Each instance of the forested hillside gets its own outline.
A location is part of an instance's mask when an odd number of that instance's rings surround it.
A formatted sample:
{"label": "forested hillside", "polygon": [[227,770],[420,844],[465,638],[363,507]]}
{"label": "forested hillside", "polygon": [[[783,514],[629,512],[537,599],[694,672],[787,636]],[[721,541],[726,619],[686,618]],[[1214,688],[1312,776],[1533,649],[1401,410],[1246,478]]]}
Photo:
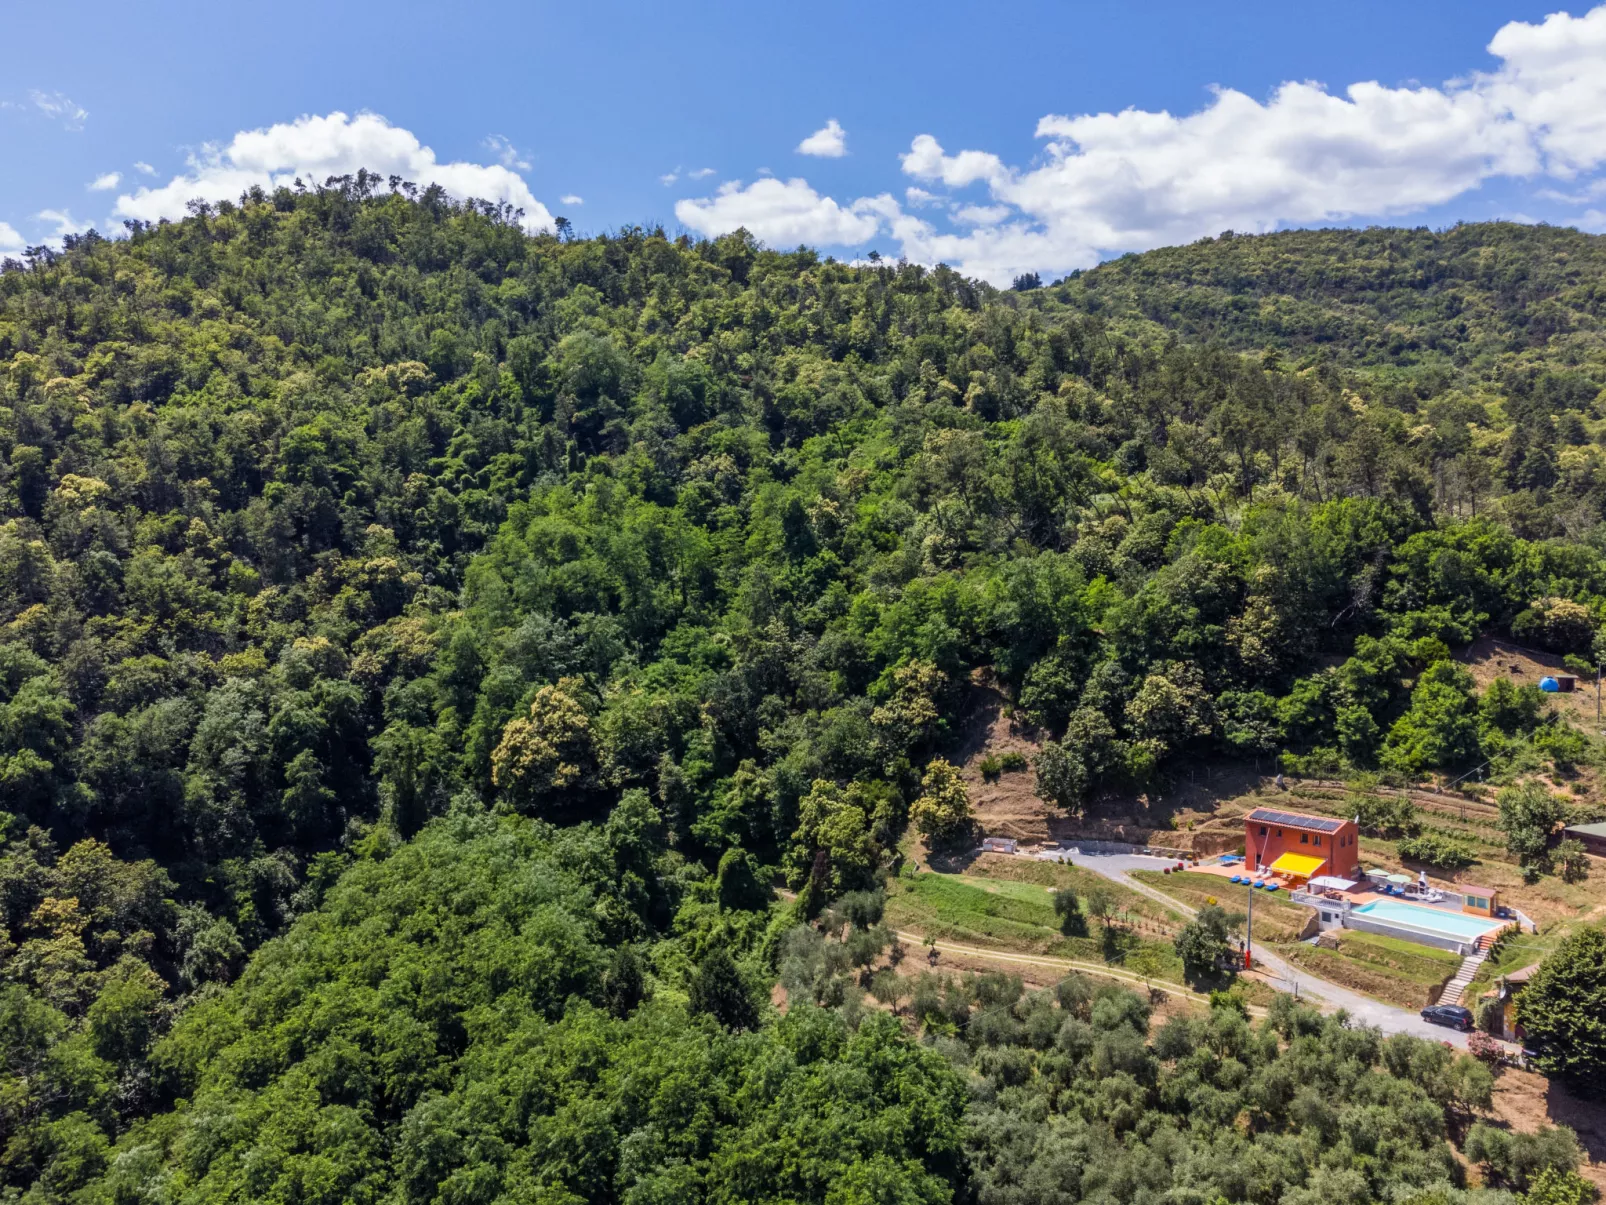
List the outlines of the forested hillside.
{"label": "forested hillside", "polygon": [[[1146,1044],[1146,1004],[1071,982],[1052,1000],[989,981],[930,985],[913,1019],[869,1018],[841,984],[886,945],[870,894],[910,821],[935,843],[964,830],[964,793],[946,759],[972,674],[988,673],[1049,740],[1035,770],[1044,795],[1073,812],[1212,756],[1393,773],[1569,771],[1596,748],[1509,683],[1480,694],[1450,652],[1486,630],[1588,658],[1606,607],[1601,239],[1508,225],[1233,238],[1122,260],[1048,288],[1004,294],[940,268],[862,266],[639,229],[587,240],[524,236],[509,213],[360,177],[255,196],[112,241],[89,235],[0,271],[0,906],[0,1175],[30,1201],[1146,1201],[1366,1201],[1398,1186],[1462,1183],[1443,1142],[1484,1090],[1471,1063],[1290,1011],[1253,1031],[1232,1011]],[[1520,1189],[1561,1147],[1489,1174]],[[786,969],[794,1007],[778,1020],[766,991]],[[792,926],[830,906],[830,937]],[[777,875],[801,893],[795,906],[772,900]]]}

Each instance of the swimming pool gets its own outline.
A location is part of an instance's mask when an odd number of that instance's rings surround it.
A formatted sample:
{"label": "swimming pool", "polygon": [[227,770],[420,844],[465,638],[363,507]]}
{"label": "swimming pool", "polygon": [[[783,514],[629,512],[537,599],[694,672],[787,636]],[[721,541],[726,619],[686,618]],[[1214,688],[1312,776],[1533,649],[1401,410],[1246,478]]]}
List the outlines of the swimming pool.
{"label": "swimming pool", "polygon": [[1466,914],[1454,913],[1393,900],[1375,900],[1355,909],[1355,914],[1406,927],[1434,933],[1466,941],[1472,941],[1486,933],[1501,929],[1509,922],[1493,921]]}

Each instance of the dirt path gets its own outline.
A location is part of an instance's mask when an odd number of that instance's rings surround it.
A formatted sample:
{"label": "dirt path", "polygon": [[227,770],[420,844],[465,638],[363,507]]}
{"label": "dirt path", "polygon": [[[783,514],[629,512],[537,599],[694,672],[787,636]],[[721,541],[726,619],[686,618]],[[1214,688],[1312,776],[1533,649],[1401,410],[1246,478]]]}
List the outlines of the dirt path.
{"label": "dirt path", "polygon": [[[1129,985],[1160,991],[1172,997],[1191,1000],[1208,1006],[1210,996],[1185,987],[1143,977],[1105,964],[1009,952],[940,941],[934,944],[940,955],[944,952],[990,962],[1078,972],[1112,979]],[[924,947],[925,935],[910,931],[896,930],[895,935],[905,946]],[[1265,1016],[1265,1010],[1257,1006],[1248,1006],[1252,1015]]]}

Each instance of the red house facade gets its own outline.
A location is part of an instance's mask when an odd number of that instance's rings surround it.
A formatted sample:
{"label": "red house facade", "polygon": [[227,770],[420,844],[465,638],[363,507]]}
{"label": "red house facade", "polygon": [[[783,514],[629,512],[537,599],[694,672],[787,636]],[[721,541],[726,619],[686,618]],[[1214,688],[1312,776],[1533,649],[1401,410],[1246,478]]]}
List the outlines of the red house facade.
{"label": "red house facade", "polygon": [[1289,854],[1278,871],[1299,878],[1329,876],[1357,880],[1361,877],[1357,827],[1353,820],[1344,820],[1259,808],[1246,815],[1245,863],[1257,870],[1268,870]]}

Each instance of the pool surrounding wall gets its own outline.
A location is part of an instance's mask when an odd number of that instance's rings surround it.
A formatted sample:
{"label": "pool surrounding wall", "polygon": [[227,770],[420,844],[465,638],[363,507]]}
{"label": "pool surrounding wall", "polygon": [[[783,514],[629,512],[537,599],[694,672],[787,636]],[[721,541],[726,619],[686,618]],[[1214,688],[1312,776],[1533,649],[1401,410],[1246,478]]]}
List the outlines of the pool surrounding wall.
{"label": "pool surrounding wall", "polygon": [[[1494,923],[1478,933],[1459,934],[1433,927],[1433,916],[1426,917],[1423,924],[1414,924],[1397,910],[1382,914],[1369,914],[1363,909],[1373,906],[1369,904],[1348,912],[1343,919],[1344,927],[1415,942],[1465,955],[1472,953],[1481,937],[1496,932],[1503,926]],[[1459,914],[1450,913],[1449,917],[1460,919]],[[1433,910],[1422,908],[1422,912],[1431,914]]]}
{"label": "pool surrounding wall", "polygon": [[1388,921],[1373,919],[1352,911],[1344,919],[1344,927],[1385,936],[1393,937],[1435,947],[1464,955],[1471,952],[1472,942],[1447,935],[1402,926]]}

